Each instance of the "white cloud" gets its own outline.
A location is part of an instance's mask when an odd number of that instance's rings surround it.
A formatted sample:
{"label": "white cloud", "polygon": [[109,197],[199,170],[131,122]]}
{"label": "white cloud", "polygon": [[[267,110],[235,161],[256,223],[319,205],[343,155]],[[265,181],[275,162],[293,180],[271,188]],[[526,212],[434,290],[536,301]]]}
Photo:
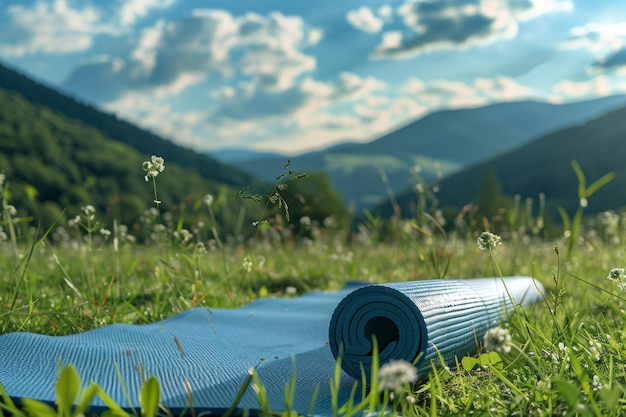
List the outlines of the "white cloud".
{"label": "white cloud", "polygon": [[532,19],[545,14],[569,11],[574,10],[571,0],[440,0],[436,2],[427,2],[416,0],[409,0],[395,10],[405,24],[405,30],[401,32],[397,31],[383,33],[382,41],[373,53],[372,58],[399,57],[419,54],[430,50],[442,48],[455,48],[490,43],[496,40],[513,38],[518,34],[518,22]]}
{"label": "white cloud", "polygon": [[15,4],[6,7],[4,21],[0,23],[2,27],[0,31],[0,54],[7,56],[21,56],[39,53],[54,54],[62,54],[83,51],[91,47],[95,35],[102,33],[111,33],[112,29],[101,22],[101,13],[96,9],[90,6],[75,8],[69,6],[66,0],[55,0],[51,2],[39,0],[31,7]]}
{"label": "white cloud", "polygon": [[574,49],[579,48],[585,48],[590,50],[595,53],[603,54],[620,49],[626,45],[626,23],[589,23],[585,25],[572,28],[569,32],[569,38],[561,44],[562,48]]}
{"label": "white cloud", "polygon": [[217,104],[211,112],[211,118],[218,123],[228,123],[232,120],[281,118],[290,117],[303,121],[313,113],[337,103],[357,101],[367,97],[374,92],[385,89],[385,84],[372,77],[361,77],[353,73],[344,72],[339,74],[335,83],[317,81],[310,77],[305,78],[298,84],[282,90],[269,89],[259,84],[246,82],[237,84],[236,88],[228,87],[213,91],[212,96]]}
{"label": "white cloud", "polygon": [[[552,101],[559,102],[573,98],[588,98],[606,96],[617,93],[618,91],[612,84],[610,78],[604,75],[599,75],[589,80],[583,81],[562,80],[555,84],[552,89],[555,94],[551,98]],[[620,90],[624,91],[623,86]]]}
{"label": "white cloud", "polygon": [[150,92],[143,94],[138,94],[134,92],[125,93],[115,101],[103,106],[106,110],[116,113],[125,119],[138,125],[151,130],[179,144],[193,148],[201,151],[206,149],[206,112],[194,111],[180,112],[155,92]]}
{"label": "white cloud", "polygon": [[[352,73],[344,73],[332,83],[321,82],[308,78],[299,85],[298,106],[289,106],[271,114],[258,115],[260,119],[243,119],[247,123],[242,127],[228,118],[211,120],[216,131],[226,133],[231,140],[243,137],[252,142],[255,138],[262,139],[264,149],[280,149],[284,151],[297,152],[309,151],[327,146],[342,140],[363,141],[371,140],[394,129],[399,125],[433,111],[445,108],[459,108],[485,105],[497,101],[514,101],[536,96],[536,92],[508,77],[500,76],[493,79],[478,78],[469,83],[445,80],[425,81],[413,77],[397,87],[392,87],[373,77],[362,77]],[[248,101],[243,89],[236,91],[227,89],[221,94],[232,98],[237,104],[231,107],[240,110],[246,108]],[[287,97],[280,97],[275,103],[289,101]],[[272,108],[277,108],[271,101],[264,101]],[[257,90],[251,89],[247,93],[259,94]]]}
{"label": "white cloud", "polygon": [[393,7],[389,4],[384,4],[378,8],[378,15],[385,23],[389,23],[392,22],[393,18],[393,14],[394,12]]}
{"label": "white cloud", "polygon": [[139,19],[149,14],[152,10],[171,6],[176,0],[119,0],[112,11],[107,5],[99,2],[70,2],[66,0],[38,0],[30,6],[15,4],[7,6],[0,22],[0,54],[17,57],[41,53],[50,54],[64,54],[84,51],[92,48],[94,36],[103,34],[117,36],[127,33],[129,28]]}
{"label": "white cloud", "polygon": [[537,95],[532,89],[519,84],[513,78],[502,76],[497,76],[493,78],[476,78],[471,84],[458,81],[440,80],[431,81],[427,83],[417,78],[411,78],[407,80],[401,89],[415,98],[418,102],[431,109],[442,108],[458,108],[484,105],[497,101],[514,101],[528,98]]}
{"label": "white cloud", "polygon": [[[370,33],[376,33],[380,31],[384,25],[384,21],[382,17],[376,16],[374,12],[369,7],[363,6],[357,9],[349,11],[346,15],[347,20],[354,28]],[[390,11],[390,7],[381,7],[383,16],[389,16]]]}
{"label": "white cloud", "polygon": [[[145,91],[155,89],[164,94],[178,92],[205,79],[212,74],[218,74],[224,77],[238,77],[277,91],[286,90],[294,85],[294,80],[316,68],[316,61],[314,57],[303,53],[301,49],[319,42],[322,36],[321,30],[308,26],[300,16],[286,16],[276,11],[265,16],[254,13],[236,17],[226,10],[201,9],[177,21],[169,22],[160,21],[142,31],[128,56],[118,58],[124,62],[124,70],[115,72],[104,67],[103,62],[96,65],[89,63],[75,69],[65,83],[65,88],[98,101],[111,101],[127,90]],[[109,89],[98,99],[100,84],[108,84],[120,87]]]}
{"label": "white cloud", "polygon": [[172,5],[176,0],[119,0],[121,4],[119,11],[119,17],[121,25],[132,25],[139,19],[144,17],[153,9],[166,8]]}
{"label": "white cloud", "polygon": [[626,23],[589,23],[585,25],[572,28],[569,32],[569,38],[561,43],[560,47],[564,49],[586,49],[592,52],[596,56],[595,61],[588,68],[588,72],[591,74],[599,72],[614,71],[624,74],[626,71]]}
{"label": "white cloud", "polygon": [[153,91],[149,94],[128,93],[110,105],[110,109],[181,143],[199,149],[205,149],[209,144],[201,132],[210,131],[219,142],[212,141],[211,146],[250,146],[253,142],[260,149],[278,149],[288,153],[297,153],[321,148],[343,140],[364,141],[371,140],[394,129],[399,125],[436,110],[484,105],[496,101],[511,101],[531,97],[534,91],[503,75],[494,79],[478,78],[469,83],[446,80],[425,81],[414,77],[395,87],[373,77],[365,77],[344,71],[332,81],[323,82],[307,76],[285,90],[269,89],[260,84],[244,82],[215,89],[211,95],[213,106],[207,110],[179,114]]}

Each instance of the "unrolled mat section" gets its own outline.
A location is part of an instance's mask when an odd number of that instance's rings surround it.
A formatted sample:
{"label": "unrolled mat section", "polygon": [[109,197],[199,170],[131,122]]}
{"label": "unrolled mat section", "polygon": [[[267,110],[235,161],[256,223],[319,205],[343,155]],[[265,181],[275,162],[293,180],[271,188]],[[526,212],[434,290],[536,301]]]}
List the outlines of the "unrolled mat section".
{"label": "unrolled mat section", "polygon": [[516,304],[526,305],[540,300],[542,288],[536,281],[527,277],[508,277],[465,280],[429,280],[413,282],[403,282],[366,286],[353,291],[339,303],[332,316],[329,328],[329,340],[331,351],[336,358],[341,354],[343,371],[356,378],[360,378],[363,370],[369,380],[373,348],[372,335],[376,336],[381,364],[393,359],[403,359],[417,364],[419,374],[426,375],[431,365],[431,359],[438,361],[440,356],[446,364],[454,364],[454,358],[476,353],[487,330],[497,325],[499,321],[512,313]]}
{"label": "unrolled mat section", "polygon": [[[430,361],[440,352],[448,363],[453,363],[453,357],[474,352],[485,331],[512,310],[513,302],[525,304],[540,300],[537,284],[529,277],[460,280],[434,280],[374,285],[352,283],[334,293],[316,292],[289,299],[261,299],[237,309],[196,309],[184,311],[163,321],[142,325],[115,324],[67,336],[49,336],[19,332],[0,335],[0,382],[10,397],[18,401],[23,398],[37,399],[54,406],[59,365],[73,365],[80,377],[84,388],[93,381],[121,407],[130,410],[139,408],[140,391],[145,377],[154,375],[161,384],[161,403],[177,416],[187,409],[191,396],[195,413],[224,414],[254,367],[265,388],[269,405],[273,411],[285,411],[285,386],[295,377],[294,397],[291,408],[301,414],[312,413],[319,416],[334,415],[333,403],[343,404],[351,398],[354,383],[361,380],[361,362],[368,372],[372,357],[371,333],[376,335],[381,351],[381,363],[393,359],[419,360],[418,367],[421,376],[426,376]],[[258,414],[260,405],[256,393],[249,385],[237,405],[241,409],[249,409],[251,415]],[[341,378],[337,396],[330,389],[340,345],[344,347]],[[104,409],[106,404],[96,397],[92,403],[92,412]]]}

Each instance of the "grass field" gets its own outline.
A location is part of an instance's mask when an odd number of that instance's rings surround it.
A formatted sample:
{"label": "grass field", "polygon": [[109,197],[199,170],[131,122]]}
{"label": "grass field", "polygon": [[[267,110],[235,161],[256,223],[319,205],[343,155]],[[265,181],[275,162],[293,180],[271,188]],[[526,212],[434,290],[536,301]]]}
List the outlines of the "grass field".
{"label": "grass field", "polygon": [[[14,209],[3,199],[0,243],[0,333],[24,331],[55,335],[79,332],[112,323],[150,323],[195,306],[236,307],[262,296],[293,297],[315,289],[340,289],[349,279],[376,282],[406,281],[433,278],[458,278],[507,275],[526,275],[536,277],[547,288],[546,301],[530,307],[502,326],[501,337],[490,341],[475,360],[465,359],[455,367],[437,368],[419,384],[399,383],[365,399],[369,412],[391,403],[390,413],[405,415],[542,415],[623,415],[626,411],[625,293],[624,250],[626,219],[608,212],[587,220],[569,239],[575,239],[570,253],[566,253],[567,238],[544,239],[525,226],[502,235],[502,245],[482,252],[475,242],[481,232],[461,226],[449,232],[438,231],[434,217],[420,225],[417,220],[395,221],[383,239],[376,224],[367,224],[351,234],[311,224],[308,238],[296,238],[284,228],[276,228],[270,223],[256,224],[257,232],[250,240],[216,236],[207,225],[171,229],[147,221],[142,227],[154,228],[154,239],[139,243],[121,226],[98,224],[98,214],[88,205],[68,224],[60,225],[42,237],[22,223],[16,222]],[[43,411],[35,405],[18,411],[5,397],[0,406],[9,415],[76,415],[60,401],[58,410]],[[68,370],[62,381],[72,381]],[[153,414],[147,406],[143,415]],[[537,219],[527,219],[529,227]]]}

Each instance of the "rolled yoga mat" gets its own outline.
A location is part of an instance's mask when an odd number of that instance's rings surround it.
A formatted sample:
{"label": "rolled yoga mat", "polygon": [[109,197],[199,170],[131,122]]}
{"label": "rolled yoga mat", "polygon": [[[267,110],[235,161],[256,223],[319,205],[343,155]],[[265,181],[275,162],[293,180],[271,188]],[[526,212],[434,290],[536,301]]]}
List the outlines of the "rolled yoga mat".
{"label": "rolled yoga mat", "polygon": [[[507,277],[505,286],[500,278],[461,280],[432,280],[376,285],[352,283],[335,293],[315,292],[292,299],[261,299],[237,309],[212,309],[198,308],[182,312],[164,321],[145,325],[115,324],[68,336],[47,336],[29,333],[12,333],[0,335],[0,382],[13,400],[32,398],[54,405],[59,364],[72,364],[80,375],[83,387],[94,381],[124,409],[139,408],[139,394],[144,377],[157,376],[161,387],[161,403],[176,415],[188,407],[189,387],[194,411],[220,414],[227,410],[253,367],[266,388],[270,407],[275,411],[285,410],[285,386],[295,375],[295,393],[291,407],[300,414],[332,415],[332,397],[329,386],[334,374],[337,354],[343,345],[341,381],[339,385],[339,406],[349,399],[353,385],[361,380],[360,362],[364,363],[366,371],[371,361],[371,334],[376,334],[381,348],[381,363],[393,359],[420,360],[417,365],[420,377],[425,377],[438,349],[449,364],[454,357],[474,353],[485,332],[512,311],[511,295],[515,303],[528,304],[539,300],[538,284],[530,277]],[[259,401],[249,386],[240,401],[238,408],[258,411]],[[105,404],[97,397],[92,404],[92,412],[102,410]]]}
{"label": "rolled yoga mat", "polygon": [[452,364],[455,358],[475,354],[487,331],[513,312],[515,304],[524,305],[539,301],[541,285],[526,277],[509,277],[504,280],[500,278],[489,278],[466,280],[432,280],[416,282],[403,282],[366,286],[353,291],[339,303],[332,316],[329,328],[330,349],[336,358],[341,352],[343,370],[357,379],[364,372],[369,380],[373,346],[371,335],[375,334],[378,345],[380,365],[397,358],[416,364],[419,375],[425,376],[431,368],[431,360]]}

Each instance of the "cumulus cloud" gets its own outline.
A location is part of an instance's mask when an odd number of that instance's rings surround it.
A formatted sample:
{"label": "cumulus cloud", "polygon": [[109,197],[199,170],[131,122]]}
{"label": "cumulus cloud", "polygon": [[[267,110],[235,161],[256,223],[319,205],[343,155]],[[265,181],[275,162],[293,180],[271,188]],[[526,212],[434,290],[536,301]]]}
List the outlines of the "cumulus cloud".
{"label": "cumulus cloud", "polygon": [[465,47],[475,44],[488,43],[497,39],[512,38],[518,34],[518,22],[535,18],[544,14],[573,10],[573,6],[571,0],[449,0],[429,1],[411,0],[397,8],[397,14],[401,17],[405,27],[403,31],[396,30],[383,33],[383,38],[373,55],[374,58],[408,56],[439,48]]}
{"label": "cumulus cloud", "polygon": [[117,36],[122,34],[139,19],[145,17],[153,10],[171,6],[175,0],[118,0],[118,4],[105,4],[97,2],[90,3],[70,2],[66,0],[37,0],[33,5],[14,4],[7,6],[0,19],[0,54],[13,57],[18,57],[40,53],[53,54],[61,54],[85,51],[92,47],[94,38],[103,34]]}
{"label": "cumulus cloud", "polygon": [[588,69],[591,73],[595,72],[612,71],[616,70],[622,72],[626,69],[626,23],[589,23],[582,26],[572,28],[569,32],[569,37],[565,41],[561,43],[560,47],[564,49],[579,49],[583,48],[589,50],[597,57]]}
{"label": "cumulus cloud", "polygon": [[[362,6],[357,9],[349,11],[346,15],[346,20],[355,28],[362,31],[370,33],[376,33],[380,31],[384,24],[383,18],[376,15],[370,7]],[[383,8],[383,13],[387,15],[390,13],[390,7]]]}
{"label": "cumulus cloud", "polygon": [[[90,62],[74,70],[65,83],[66,88],[92,98],[107,101],[119,97],[122,91],[134,90],[143,91],[154,89],[166,93],[175,93],[201,81],[211,74],[218,74],[226,77],[239,76],[269,89],[284,90],[292,87],[296,78],[316,67],[315,57],[304,54],[301,49],[319,42],[323,32],[308,26],[300,16],[286,16],[277,11],[264,16],[252,12],[238,18],[226,10],[195,10],[192,14],[173,22],[160,21],[142,32],[129,54],[125,57],[111,58],[107,61]],[[111,85],[110,91],[102,92],[97,85]]]}
{"label": "cumulus cloud", "polygon": [[[246,82],[220,88],[213,91],[214,106],[208,111],[204,121],[216,135],[233,146],[242,146],[260,139],[268,149],[282,143],[284,150],[299,151],[330,144],[334,141],[347,138],[358,139],[371,136],[365,133],[373,122],[373,115],[389,114],[389,109],[380,107],[389,86],[374,77],[363,77],[353,73],[343,72],[331,81],[320,81],[308,76],[289,88],[280,91],[270,90],[261,85]],[[356,111],[368,107],[378,106],[376,112]]]}
{"label": "cumulus cloud", "polygon": [[564,80],[560,81],[553,86],[553,91],[555,94],[551,97],[551,101],[557,102],[561,102],[565,99],[608,96],[619,91],[612,85],[611,80],[606,75],[600,75],[591,79],[583,81],[578,81]]}
{"label": "cumulus cloud", "polygon": [[497,101],[514,101],[531,97],[536,94],[532,89],[518,83],[513,78],[502,76],[497,76],[493,78],[476,78],[471,84],[458,81],[440,80],[431,81],[427,83],[417,78],[410,78],[401,89],[411,95],[419,102],[429,108],[457,108],[484,105]]}
{"label": "cumulus cloud", "polygon": [[269,90],[260,85],[252,83],[240,83],[236,88],[228,87],[214,91],[212,95],[218,105],[211,111],[211,118],[215,121],[226,123],[230,120],[269,118],[277,116],[310,114],[328,106],[340,102],[361,100],[374,92],[385,88],[385,84],[372,77],[361,77],[353,73],[344,72],[339,74],[335,82],[321,82],[309,77],[305,78],[298,84],[279,91]]}
{"label": "cumulus cloud", "polygon": [[[327,146],[340,140],[368,141],[394,129],[399,125],[438,109],[470,107],[484,105],[498,101],[514,101],[536,96],[536,92],[508,77],[499,76],[492,79],[478,78],[468,83],[446,80],[425,81],[417,78],[412,78],[395,87],[386,84],[375,78],[363,77],[353,73],[344,73],[332,82],[321,82],[308,78],[302,82],[298,91],[289,91],[289,98],[285,97],[294,107],[280,109],[283,113],[275,112],[262,114],[255,112],[262,120],[247,118],[232,123],[233,114],[225,112],[248,108],[244,90],[227,88],[220,92],[220,102],[224,103],[211,120],[211,126],[221,136],[240,145],[239,138],[246,137],[251,141],[262,138],[266,149],[278,149],[282,143],[283,148],[296,152],[309,151]],[[282,101],[278,100],[271,107],[278,110]],[[259,94],[257,90],[250,90],[247,94]]]}
{"label": "cumulus cloud", "polygon": [[132,25],[139,19],[144,18],[152,9],[166,8],[172,5],[175,0],[119,0],[121,4],[119,11],[119,20],[122,25]]}
{"label": "cumulus cloud", "polygon": [[573,49],[580,48],[585,48],[597,53],[605,53],[617,50],[625,45],[626,37],[626,23],[588,23],[588,24],[570,29],[568,38],[560,45],[563,48]]}
{"label": "cumulus cloud", "polygon": [[0,23],[0,55],[19,57],[36,53],[59,54],[83,51],[91,47],[95,35],[102,33],[110,33],[112,28],[102,23],[101,14],[95,7],[87,6],[75,9],[69,5],[66,0],[57,0],[49,2],[39,0],[31,7],[18,4],[13,4],[6,7],[3,19]]}

